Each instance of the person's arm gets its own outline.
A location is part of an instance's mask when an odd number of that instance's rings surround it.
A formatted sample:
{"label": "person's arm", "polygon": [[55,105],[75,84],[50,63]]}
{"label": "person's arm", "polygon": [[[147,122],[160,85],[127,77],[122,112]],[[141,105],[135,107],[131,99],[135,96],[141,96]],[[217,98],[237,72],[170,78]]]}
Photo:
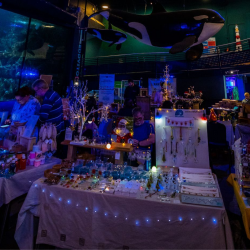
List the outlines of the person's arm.
{"label": "person's arm", "polygon": [[49,114],[53,106],[52,101],[51,103],[50,99],[45,99],[47,100],[44,100],[40,109],[39,118],[39,123],[45,123],[46,121],[47,119],[48,121]]}
{"label": "person's arm", "polygon": [[137,144],[140,146],[144,146],[142,147],[148,146],[155,143],[155,134],[150,134],[148,139],[141,141]]}
{"label": "person's arm", "polygon": [[124,94],[124,99],[128,98],[128,87],[126,87]]}

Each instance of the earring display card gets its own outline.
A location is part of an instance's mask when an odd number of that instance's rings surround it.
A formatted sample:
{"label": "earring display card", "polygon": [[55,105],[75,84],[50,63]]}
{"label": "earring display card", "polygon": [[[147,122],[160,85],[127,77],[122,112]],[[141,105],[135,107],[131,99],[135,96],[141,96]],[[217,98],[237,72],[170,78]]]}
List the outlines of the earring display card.
{"label": "earring display card", "polygon": [[207,123],[203,116],[205,111],[201,110],[187,110],[159,109],[155,111],[156,113],[155,120],[156,142],[156,166],[173,166],[187,168],[197,168],[208,169],[210,168],[209,161],[209,157],[207,133]]}
{"label": "earring display card", "polygon": [[222,198],[218,197],[207,197],[184,194],[181,194],[181,202],[184,203],[200,205],[211,206],[219,207],[223,207],[223,202]]}

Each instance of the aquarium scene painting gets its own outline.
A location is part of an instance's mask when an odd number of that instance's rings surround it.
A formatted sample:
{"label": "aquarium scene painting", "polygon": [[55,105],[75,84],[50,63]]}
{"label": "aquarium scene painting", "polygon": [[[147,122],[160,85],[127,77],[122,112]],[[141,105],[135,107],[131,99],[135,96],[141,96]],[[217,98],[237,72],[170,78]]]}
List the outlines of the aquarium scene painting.
{"label": "aquarium scene painting", "polygon": [[68,86],[67,78],[67,56],[66,52],[69,45],[70,32],[68,28],[63,27],[53,24],[47,23],[8,11],[0,9],[0,94],[0,101],[14,99],[14,94],[18,89],[18,88],[26,85],[31,86],[33,81],[40,77],[40,74],[47,75],[53,75],[54,88],[60,95],[64,95],[65,91],[63,86]]}

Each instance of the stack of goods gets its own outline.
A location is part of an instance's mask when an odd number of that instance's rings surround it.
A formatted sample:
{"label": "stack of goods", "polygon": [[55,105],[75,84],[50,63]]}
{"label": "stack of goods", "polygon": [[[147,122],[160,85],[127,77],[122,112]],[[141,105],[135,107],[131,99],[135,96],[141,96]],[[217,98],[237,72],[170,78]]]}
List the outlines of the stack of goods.
{"label": "stack of goods", "polygon": [[51,156],[57,149],[57,145],[56,141],[57,131],[56,126],[51,123],[45,123],[41,128],[39,134],[39,140],[37,144],[43,153],[47,153],[45,152],[51,153]]}
{"label": "stack of goods", "polygon": [[33,151],[30,152],[28,159],[28,165],[38,167],[41,165],[45,164],[45,156],[44,156],[42,151],[40,150],[38,145],[34,145],[33,147]]}
{"label": "stack of goods", "polygon": [[233,108],[240,105],[240,104],[237,100],[223,99],[221,99],[223,100],[218,102],[220,103],[214,103],[216,104],[211,106],[214,108],[219,109],[235,109]]}
{"label": "stack of goods", "polygon": [[181,202],[186,203],[202,205],[213,206],[223,206],[222,198],[220,196],[217,184],[213,175],[212,174],[210,169],[196,169],[180,168],[181,194]]}
{"label": "stack of goods", "polygon": [[10,178],[18,171],[26,169],[26,155],[21,153],[14,154],[10,153],[9,154],[5,154],[5,155],[0,158],[2,158],[0,162],[0,177]]}

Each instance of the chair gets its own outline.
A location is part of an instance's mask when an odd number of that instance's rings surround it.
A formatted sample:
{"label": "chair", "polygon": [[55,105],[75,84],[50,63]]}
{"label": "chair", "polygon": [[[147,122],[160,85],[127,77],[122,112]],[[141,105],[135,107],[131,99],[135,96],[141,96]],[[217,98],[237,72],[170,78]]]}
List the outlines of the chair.
{"label": "chair", "polygon": [[[233,162],[233,151],[230,149],[229,144],[226,140],[226,129],[225,125],[222,124],[217,122],[208,122],[207,124],[208,142],[209,148],[209,152],[210,166],[213,172],[220,178],[226,177],[227,175],[231,173],[231,169]],[[214,169],[214,165],[226,165],[228,164],[230,166],[228,167],[229,173],[225,172],[224,170]]]}

